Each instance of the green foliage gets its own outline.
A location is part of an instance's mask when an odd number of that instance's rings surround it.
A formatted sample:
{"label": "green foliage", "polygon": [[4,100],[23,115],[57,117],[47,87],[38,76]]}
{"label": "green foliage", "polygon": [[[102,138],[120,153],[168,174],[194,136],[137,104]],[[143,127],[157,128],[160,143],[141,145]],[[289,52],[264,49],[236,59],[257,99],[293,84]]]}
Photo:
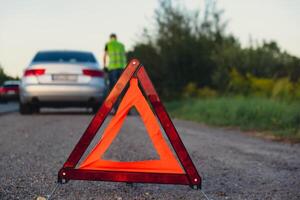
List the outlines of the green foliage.
{"label": "green foliage", "polygon": [[[137,44],[133,50],[127,54],[130,57],[138,57],[150,72],[151,77],[155,85],[157,86],[164,96],[178,94],[188,83],[192,82],[199,86],[207,86],[211,85],[211,75],[215,67],[211,57],[215,44],[215,40],[221,35],[222,29],[222,23],[219,22],[219,13],[214,11],[215,17],[205,20],[199,17],[198,12],[190,12],[183,9],[178,6],[174,6],[171,1],[160,1],[160,8],[156,12],[156,28],[151,35],[145,35],[146,41]],[[156,67],[157,70],[151,69]],[[173,94],[169,94],[171,90]]]}
{"label": "green foliage", "polygon": [[297,83],[293,84],[293,91],[292,89],[295,98],[299,100],[300,100],[300,81]]}
{"label": "green foliage", "polygon": [[5,73],[2,67],[0,65],[0,85],[2,85],[4,81],[5,81],[11,78],[7,75]]}
{"label": "green foliage", "polygon": [[216,44],[216,48],[213,52],[211,56],[213,62],[215,63],[216,67],[211,76],[212,76],[212,83],[215,87],[221,91],[226,91],[230,82],[230,72],[232,72],[233,68],[238,69],[234,66],[240,66],[240,65],[242,61],[242,53],[240,45],[236,38],[232,36],[226,36],[228,37],[224,37],[222,43],[218,44]]}
{"label": "green foliage", "polygon": [[242,94],[248,94],[250,87],[250,83],[247,77],[246,77],[242,75],[234,68],[230,71],[230,80],[228,85],[228,89],[232,92]]}
{"label": "green foliage", "polygon": [[20,79],[17,77],[15,78],[10,76],[5,73],[1,65],[0,66],[0,86],[7,80],[16,80]]}
{"label": "green foliage", "polygon": [[292,92],[293,86],[291,82],[287,78],[283,78],[276,81],[276,82],[273,89],[272,93],[272,97],[277,98],[282,98],[280,99],[288,98],[292,96]]}
{"label": "green foliage", "polygon": [[[275,41],[264,41],[260,43],[252,44],[248,47],[242,48],[237,38],[231,35],[225,33],[226,28],[226,24],[222,18],[223,11],[218,9],[214,1],[207,1],[206,9],[202,12],[198,10],[193,11],[185,9],[177,1],[165,0],[161,0],[159,6],[155,14],[154,29],[150,31],[145,29],[142,40],[138,42],[128,54],[129,58],[136,57],[140,59],[147,69],[159,93],[165,97],[184,96],[197,96],[197,92],[198,88],[208,87],[216,90],[221,94],[228,92],[245,95],[266,96],[272,96],[276,98],[292,94],[292,98],[298,94],[296,89],[288,87],[288,88],[281,86],[285,83],[276,83],[283,78],[287,79],[293,84],[299,82],[300,78],[300,59],[283,51]],[[189,83],[193,83],[196,88],[194,92],[186,88]],[[183,90],[184,94],[180,94]]]}
{"label": "green foliage", "polygon": [[189,83],[183,88],[182,97],[187,98],[196,97],[205,98],[209,98],[216,97],[218,95],[216,90],[214,90],[208,87],[198,88],[196,84],[194,83]]}
{"label": "green foliage", "polygon": [[198,91],[197,86],[195,83],[188,83],[184,88],[182,94],[182,96],[186,98],[191,97],[196,97],[197,95],[197,89]]}
{"label": "green foliage", "polygon": [[260,78],[255,76],[251,74],[244,76],[240,73],[234,68],[233,68],[229,74],[230,80],[228,86],[228,92],[235,94],[241,94],[249,96],[266,97],[271,97],[276,99],[295,100],[300,100],[299,89],[300,84],[300,80],[297,82],[293,82],[287,78],[280,78],[276,79],[268,78]]}
{"label": "green foliage", "polygon": [[217,97],[218,94],[217,91],[212,89],[208,87],[204,87],[202,88],[201,88],[197,90],[197,97],[204,98],[208,98]]}
{"label": "green foliage", "polygon": [[252,97],[220,97],[222,98],[204,99],[188,99],[180,101],[175,101],[167,103],[167,107],[171,114],[173,116],[184,119],[208,123],[209,124],[223,126],[237,126],[245,130],[272,131],[276,136],[300,140],[300,104],[296,102],[291,103],[264,98]]}
{"label": "green foliage", "polygon": [[259,78],[254,76],[250,74],[247,74],[247,77],[249,81],[251,94],[255,96],[267,96],[267,97],[271,96],[272,92],[275,82],[275,80],[274,79],[266,78]]}

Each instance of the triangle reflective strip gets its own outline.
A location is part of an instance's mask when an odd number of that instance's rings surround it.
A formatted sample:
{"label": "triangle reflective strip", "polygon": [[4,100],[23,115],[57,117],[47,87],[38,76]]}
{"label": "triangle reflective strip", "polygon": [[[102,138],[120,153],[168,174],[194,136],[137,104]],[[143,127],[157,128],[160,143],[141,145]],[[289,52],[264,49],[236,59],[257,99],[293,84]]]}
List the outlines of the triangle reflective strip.
{"label": "triangle reflective strip", "polygon": [[[130,85],[123,99],[115,116],[114,116],[105,130],[99,142],[85,160],[80,165],[79,169],[102,170],[128,171],[137,172],[145,172],[168,173],[184,173],[184,172],[177,161],[165,140],[161,132],[160,127],[155,116],[140,90],[138,84],[137,78],[132,78],[130,81]],[[100,159],[102,156],[109,147],[118,134],[129,111],[133,106],[136,108],[140,115],[153,144],[161,160],[134,161],[128,162],[120,162]]]}

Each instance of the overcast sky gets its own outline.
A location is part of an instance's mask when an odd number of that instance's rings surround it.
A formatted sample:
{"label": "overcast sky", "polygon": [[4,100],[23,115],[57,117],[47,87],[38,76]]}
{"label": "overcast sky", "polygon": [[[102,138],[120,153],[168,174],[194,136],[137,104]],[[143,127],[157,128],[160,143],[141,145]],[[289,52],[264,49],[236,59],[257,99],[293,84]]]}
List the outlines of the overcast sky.
{"label": "overcast sky", "polygon": [[[114,32],[118,34],[119,38],[126,46],[128,50],[134,45],[142,31],[143,27],[147,27],[151,24],[151,20],[153,16],[154,10],[158,5],[157,0],[128,0],[124,1],[118,0],[0,0],[0,62],[6,72],[11,75],[22,75],[23,70],[29,63],[34,55],[38,50],[55,49],[65,49],[86,50],[93,51],[101,65],[104,45],[107,40],[110,33]],[[295,55],[300,56],[300,0],[251,0],[246,1],[236,0],[218,0],[218,7],[222,8],[226,11],[224,17],[229,20],[228,31],[232,33],[239,38],[243,45],[247,45],[250,37],[254,40],[276,40],[282,48]],[[187,8],[198,8],[203,10],[203,4],[204,0],[181,0]]]}

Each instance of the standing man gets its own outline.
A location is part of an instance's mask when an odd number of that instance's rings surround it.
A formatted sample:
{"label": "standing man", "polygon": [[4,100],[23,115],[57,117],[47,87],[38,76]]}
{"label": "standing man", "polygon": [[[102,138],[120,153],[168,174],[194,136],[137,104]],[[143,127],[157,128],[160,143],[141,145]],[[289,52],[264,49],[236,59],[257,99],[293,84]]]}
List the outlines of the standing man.
{"label": "standing man", "polygon": [[[103,59],[104,69],[108,74],[109,82],[109,86],[110,90],[112,89],[118,80],[121,75],[123,70],[125,67],[127,62],[126,59],[125,47],[124,46],[121,42],[117,41],[117,36],[113,32],[110,36],[110,40],[105,46],[105,51]],[[117,111],[118,106],[120,102],[120,98],[119,97],[117,101],[115,104],[113,114]],[[109,58],[109,63],[107,66],[107,55]]]}
{"label": "standing man", "polygon": [[[122,72],[126,65],[126,59],[125,48],[123,44],[121,42],[117,41],[117,36],[113,32],[110,36],[110,40],[105,46],[105,54],[104,52],[103,62],[105,70],[106,71],[108,72],[109,80],[109,84],[110,90],[111,90],[119,78]],[[109,58],[109,63],[107,66],[107,55]]]}

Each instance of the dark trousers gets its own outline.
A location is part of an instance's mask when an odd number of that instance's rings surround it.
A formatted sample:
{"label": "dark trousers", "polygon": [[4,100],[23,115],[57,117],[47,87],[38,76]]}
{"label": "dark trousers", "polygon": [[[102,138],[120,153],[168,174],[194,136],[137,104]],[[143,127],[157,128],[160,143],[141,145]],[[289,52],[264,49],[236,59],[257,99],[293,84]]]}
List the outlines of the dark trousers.
{"label": "dark trousers", "polygon": [[[121,75],[123,71],[123,69],[113,69],[115,70],[110,70],[108,73],[109,83],[109,87],[111,91],[112,89],[115,85]],[[115,110],[116,111],[120,103],[121,98],[120,97],[124,95],[120,95],[118,99],[117,100],[117,101],[114,106]]]}
{"label": "dark trousers", "polygon": [[115,70],[111,70],[108,72],[109,80],[109,86],[110,90],[112,89],[118,80],[122,73],[123,69],[113,69]]}

